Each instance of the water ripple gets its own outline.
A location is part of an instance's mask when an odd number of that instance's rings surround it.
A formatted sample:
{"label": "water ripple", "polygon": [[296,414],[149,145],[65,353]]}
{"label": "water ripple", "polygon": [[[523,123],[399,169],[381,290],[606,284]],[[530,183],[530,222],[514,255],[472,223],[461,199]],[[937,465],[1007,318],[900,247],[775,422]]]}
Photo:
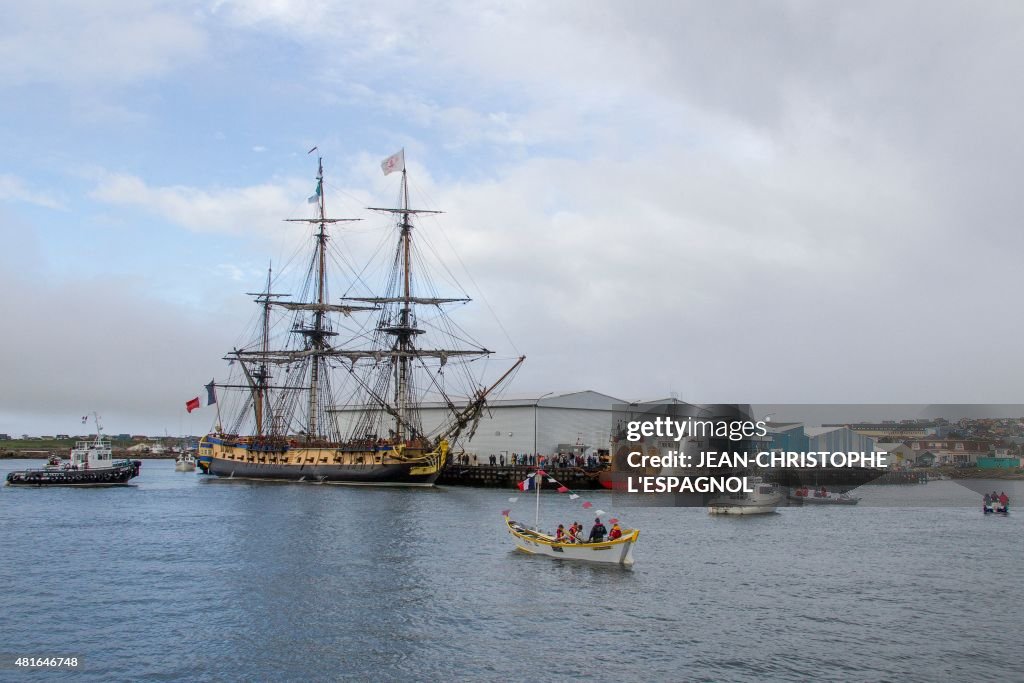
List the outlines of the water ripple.
{"label": "water ripple", "polygon": [[[507,505],[507,492],[463,489],[411,491],[225,482],[174,472],[171,462],[147,462],[137,486],[115,490],[0,489],[0,584],[5,588],[0,623],[5,652],[84,655],[84,672],[50,672],[57,680],[389,680],[788,681],[812,678],[849,681],[1015,680],[1019,669],[1014,655],[1024,607],[1016,591],[1024,516],[987,520],[974,509],[931,507],[910,508],[786,509],[763,519],[721,519],[693,509],[635,509],[615,511],[643,529],[635,570],[562,563],[511,552],[498,512]],[[596,492],[593,502],[610,511],[612,498]],[[565,518],[582,515],[548,506]],[[2,462],[0,473],[24,463]]]}

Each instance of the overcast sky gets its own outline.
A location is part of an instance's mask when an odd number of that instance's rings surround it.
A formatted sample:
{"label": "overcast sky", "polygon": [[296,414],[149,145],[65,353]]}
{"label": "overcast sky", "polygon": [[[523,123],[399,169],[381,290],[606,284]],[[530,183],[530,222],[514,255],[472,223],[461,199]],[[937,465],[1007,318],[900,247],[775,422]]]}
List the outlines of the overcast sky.
{"label": "overcast sky", "polygon": [[[211,410],[185,415],[183,402],[227,370],[221,356],[238,342],[269,261],[289,252],[302,231],[281,219],[305,214],[315,175],[314,144],[324,154],[331,212],[368,217],[362,208],[395,199],[398,176],[382,176],[379,161],[404,146],[415,200],[447,212],[422,226],[435,246],[456,245],[452,267],[477,304],[458,311],[458,321],[501,358],[528,355],[511,393],[592,389],[627,399],[658,398],[673,391],[688,402],[1022,403],[1021,225],[1024,6],[1018,3],[656,2],[508,3],[95,0],[0,4],[0,330],[0,433],[75,432],[82,414],[96,409],[112,432],[204,432],[212,422]],[[377,219],[341,238],[362,250]]]}

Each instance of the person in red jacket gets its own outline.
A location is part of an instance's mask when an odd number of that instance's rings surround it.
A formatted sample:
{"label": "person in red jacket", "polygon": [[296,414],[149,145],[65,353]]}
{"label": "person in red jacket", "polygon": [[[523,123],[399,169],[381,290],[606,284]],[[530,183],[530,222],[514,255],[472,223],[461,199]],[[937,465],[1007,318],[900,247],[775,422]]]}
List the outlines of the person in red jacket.
{"label": "person in red jacket", "polygon": [[618,523],[614,524],[609,534],[609,540],[614,540],[620,538],[622,534],[622,531]]}

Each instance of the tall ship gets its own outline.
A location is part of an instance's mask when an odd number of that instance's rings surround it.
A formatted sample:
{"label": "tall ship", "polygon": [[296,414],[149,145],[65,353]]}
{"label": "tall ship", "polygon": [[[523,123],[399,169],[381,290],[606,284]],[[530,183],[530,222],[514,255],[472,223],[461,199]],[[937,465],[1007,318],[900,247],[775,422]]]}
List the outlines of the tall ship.
{"label": "tall ship", "polygon": [[[208,386],[218,411],[216,429],[199,441],[197,462],[202,472],[223,477],[375,485],[431,486],[459,444],[472,438],[490,395],[511,379],[526,357],[519,356],[509,367],[500,366],[496,379],[486,380],[487,359],[494,352],[476,342],[451,318],[450,307],[470,302],[468,297],[439,297],[427,268],[427,261],[415,237],[420,216],[442,212],[410,207],[408,179],[403,151],[382,163],[383,173],[402,172],[397,208],[370,208],[390,218],[378,252],[389,253],[374,293],[372,264],[359,264],[341,244],[338,225],[361,219],[328,217],[325,205],[323,162],[319,158],[313,217],[285,220],[308,226],[312,249],[304,249],[302,277],[295,294],[275,291],[285,279],[268,272],[265,290],[253,295],[259,311],[247,343],[225,355],[233,374],[229,380]],[[424,401],[447,406],[444,419],[424,425],[419,407]],[[333,273],[348,271],[343,297],[332,296]],[[452,282],[451,272],[442,261],[441,266]]]}

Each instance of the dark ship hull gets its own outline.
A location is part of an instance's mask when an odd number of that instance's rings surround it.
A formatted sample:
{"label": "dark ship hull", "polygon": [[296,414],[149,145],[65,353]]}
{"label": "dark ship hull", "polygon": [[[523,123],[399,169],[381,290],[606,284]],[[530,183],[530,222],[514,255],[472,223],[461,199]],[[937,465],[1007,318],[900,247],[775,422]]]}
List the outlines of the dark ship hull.
{"label": "dark ship hull", "polygon": [[443,440],[433,452],[427,452],[425,448],[399,445],[369,449],[342,448],[325,446],[278,446],[260,445],[232,438],[208,435],[200,441],[198,463],[205,473],[222,477],[290,481],[321,482],[384,486],[432,486],[447,461],[448,442]]}
{"label": "dark ship hull", "polygon": [[142,463],[140,460],[125,461],[110,468],[87,470],[57,469],[28,470],[9,472],[6,478],[6,484],[14,486],[109,486],[124,485],[139,475]]}
{"label": "dark ship hull", "polygon": [[432,486],[439,475],[439,471],[417,474],[415,470],[422,470],[423,466],[407,464],[392,464],[338,465],[324,464],[290,465],[274,463],[246,462],[213,457],[210,461],[209,473],[220,477],[291,481],[298,481],[383,486]]}

